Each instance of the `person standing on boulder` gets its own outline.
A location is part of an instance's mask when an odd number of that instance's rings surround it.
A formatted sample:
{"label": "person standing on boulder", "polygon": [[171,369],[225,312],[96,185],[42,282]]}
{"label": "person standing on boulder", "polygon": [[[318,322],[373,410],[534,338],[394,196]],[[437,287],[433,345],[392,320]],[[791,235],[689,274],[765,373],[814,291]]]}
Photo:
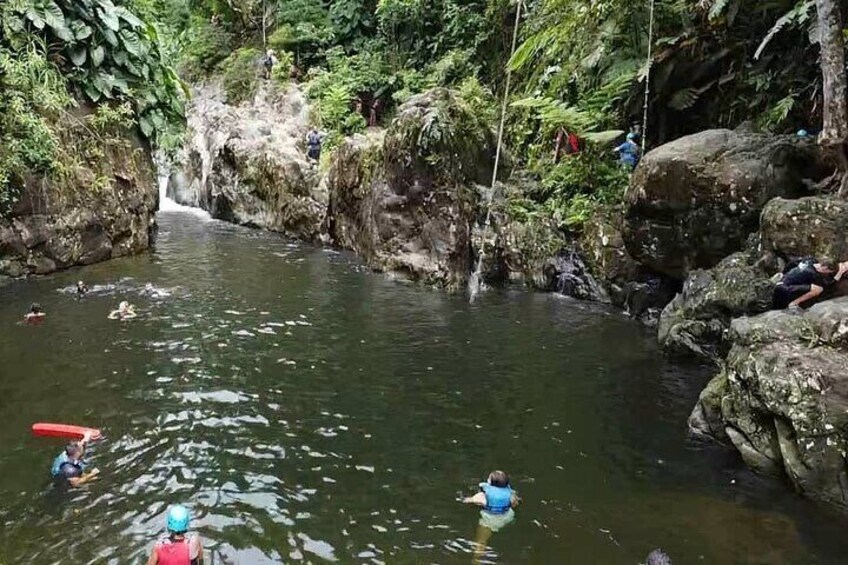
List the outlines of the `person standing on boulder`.
{"label": "person standing on boulder", "polygon": [[318,128],[314,125],[308,133],[306,138],[307,146],[307,157],[312,161],[317,163],[320,158],[321,148],[323,139],[323,135],[319,133]]}
{"label": "person standing on boulder", "polygon": [[825,287],[841,280],[848,270],[848,261],[840,263],[836,269],[830,259],[822,258],[821,259],[803,261],[788,271],[776,285],[773,294],[773,305],[775,309],[798,308],[821,295]]}
{"label": "person standing on boulder", "polygon": [[627,134],[625,142],[614,149],[614,152],[619,154],[619,162],[626,166],[631,170],[635,169],[640,159],[640,148],[636,141],[637,135],[631,132]]}
{"label": "person standing on boulder", "polygon": [[271,78],[274,65],[277,63],[277,59],[273,50],[274,49],[268,49],[265,56],[263,63],[264,71],[264,78],[267,80]]}

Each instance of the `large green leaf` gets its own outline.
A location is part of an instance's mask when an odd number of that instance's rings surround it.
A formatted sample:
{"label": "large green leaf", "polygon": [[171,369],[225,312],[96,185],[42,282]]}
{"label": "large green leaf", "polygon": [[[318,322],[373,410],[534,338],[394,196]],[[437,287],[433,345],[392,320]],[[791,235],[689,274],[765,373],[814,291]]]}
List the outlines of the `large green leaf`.
{"label": "large green leaf", "polygon": [[147,138],[151,138],[154,131],[154,126],[148,115],[144,115],[139,120],[139,125],[143,133]]}
{"label": "large green leaf", "polygon": [[141,41],[135,33],[127,30],[122,30],[119,34],[123,45],[126,50],[135,57],[140,58],[143,56],[144,52]]}
{"label": "large green leaf", "polygon": [[143,26],[144,22],[137,17],[131,12],[122,6],[118,6],[116,9],[116,14],[133,28],[138,28]]}
{"label": "large green leaf", "polygon": [[73,33],[76,40],[79,41],[84,40],[88,38],[92,35],[92,29],[86,24],[80,20],[74,20],[70,22],[70,28]]}
{"label": "large green leaf", "polygon": [[86,94],[91,101],[97,103],[102,97],[102,93],[97,89],[95,85],[90,83],[83,84],[83,89]]}
{"label": "large green leaf", "polygon": [[26,9],[26,15],[27,19],[31,22],[36,29],[40,30],[44,29],[45,25],[45,21],[42,16],[41,12],[34,7],[31,6]]}
{"label": "large green leaf", "polygon": [[120,30],[120,20],[114,6],[110,10],[101,6],[96,10],[100,21],[111,31],[116,32]]}
{"label": "large green leaf", "polygon": [[105,51],[103,47],[99,45],[91,48],[90,53],[91,61],[94,66],[98,67],[102,64],[105,57]]}
{"label": "large green leaf", "polygon": [[106,41],[113,47],[117,47],[119,44],[119,40],[117,35],[111,29],[105,28],[101,30]]}
{"label": "large green leaf", "polygon": [[41,15],[46,24],[54,30],[54,31],[59,28],[63,28],[67,29],[64,14],[59,6],[55,2],[51,1],[43,5],[40,10]]}
{"label": "large green leaf", "polygon": [[82,67],[87,60],[87,51],[84,46],[75,46],[69,50],[69,56],[73,64],[78,67]]}

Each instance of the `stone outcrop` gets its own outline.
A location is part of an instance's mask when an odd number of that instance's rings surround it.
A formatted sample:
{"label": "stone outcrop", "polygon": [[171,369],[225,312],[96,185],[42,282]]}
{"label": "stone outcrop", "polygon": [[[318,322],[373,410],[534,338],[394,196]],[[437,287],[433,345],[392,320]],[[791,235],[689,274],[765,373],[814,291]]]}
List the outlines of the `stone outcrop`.
{"label": "stone outcrop", "polygon": [[[35,176],[28,177],[8,215],[0,219],[0,276],[14,277],[35,274],[42,274],[77,265],[85,265],[142,251],[148,248],[153,238],[158,197],[153,164],[148,146],[134,132],[122,131],[89,137],[82,134],[67,145],[80,154],[70,174],[59,180]],[[92,110],[82,105],[75,118],[81,125]],[[89,159],[88,152],[99,157]]]}
{"label": "stone outcrop", "polygon": [[330,199],[328,222],[330,236],[335,243],[358,252],[374,269],[396,272],[427,283],[454,288],[463,287],[472,269],[472,228],[478,217],[481,191],[477,184],[490,181],[494,162],[495,142],[490,126],[482,123],[448,89],[433,89],[406,102],[385,134],[358,135],[348,140],[335,152],[328,177]]}
{"label": "stone outcrop", "polygon": [[309,127],[309,109],[303,92],[294,83],[282,90],[268,84],[263,85],[251,101],[238,106],[229,105],[221,88],[213,83],[195,89],[192,101],[187,110],[189,141],[175,171],[169,180],[168,195],[179,203],[204,208],[215,218],[235,223],[267,229],[308,240],[318,239],[322,232],[328,199],[326,189],[321,185],[317,171],[309,163],[305,154],[304,139]]}
{"label": "stone outcrop", "polygon": [[805,495],[848,508],[848,468],[846,458],[846,443],[848,433],[848,297],[816,304],[804,313],[773,311],[750,318],[740,318],[732,322],[730,333],[731,349],[724,368],[703,392],[690,419],[690,427],[694,432],[711,436],[732,444],[751,467],[762,472],[785,474],[797,489]]}
{"label": "stone outcrop", "polygon": [[819,257],[827,256],[835,260],[848,260],[848,201],[832,197],[807,197],[794,200],[776,198],[766,205],[762,214],[761,239],[763,251],[783,258],[811,256]]}
{"label": "stone outcrop", "polygon": [[713,269],[692,271],[687,278],[680,293],[665,307],[659,320],[658,333],[659,342],[666,351],[676,354],[694,355],[707,360],[718,361],[728,350],[725,337],[733,317],[764,312],[771,307],[774,284],[767,273],[754,265],[750,256],[744,253],[737,253],[724,259]]}
{"label": "stone outcrop", "polygon": [[789,137],[736,132],[728,130],[710,130],[676,140],[647,153],[634,173],[628,193],[623,234],[626,246],[633,258],[652,271],[682,280],[690,270],[710,268],[726,256],[743,248],[747,237],[758,229],[761,210],[770,200],[777,197],[795,198],[808,194],[811,183],[822,178],[828,173],[816,145]]}

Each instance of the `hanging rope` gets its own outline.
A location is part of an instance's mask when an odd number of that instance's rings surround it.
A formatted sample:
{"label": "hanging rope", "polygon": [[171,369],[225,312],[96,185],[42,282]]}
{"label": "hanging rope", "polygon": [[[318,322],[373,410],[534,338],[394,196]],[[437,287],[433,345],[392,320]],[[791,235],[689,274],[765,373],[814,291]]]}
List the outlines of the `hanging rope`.
{"label": "hanging rope", "polygon": [[650,7],[649,28],[647,54],[646,67],[644,104],[643,113],[643,119],[641,135],[641,150],[643,156],[644,154],[646,145],[650,89],[650,79],[652,64],[652,52],[653,34],[655,7],[655,0],[651,0]]}
{"label": "hanging rope", "polygon": [[[485,221],[485,232],[488,232],[491,222],[491,206],[496,185],[504,131],[511,79],[511,68],[507,62],[506,76],[498,133],[493,173],[491,187],[487,200],[487,209]],[[511,61],[515,53],[517,46],[517,41],[522,9],[523,0],[518,0],[509,61]],[[485,242],[481,247],[477,264],[470,283],[479,286],[479,280],[485,253]],[[476,292],[479,288],[474,288],[471,293]]]}

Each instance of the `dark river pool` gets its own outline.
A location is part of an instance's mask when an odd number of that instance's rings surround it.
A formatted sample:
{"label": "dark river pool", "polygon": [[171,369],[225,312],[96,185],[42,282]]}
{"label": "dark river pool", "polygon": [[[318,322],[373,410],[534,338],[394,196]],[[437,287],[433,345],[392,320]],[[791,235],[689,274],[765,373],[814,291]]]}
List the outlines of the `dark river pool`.
{"label": "dark river pool", "polygon": [[[0,287],[0,564],[142,563],[163,526],[168,504],[187,504],[207,548],[207,563],[471,563],[479,513],[459,503],[493,468],[507,471],[524,501],[514,523],[493,535],[481,560],[490,563],[638,563],[654,548],[663,548],[676,563],[844,563],[848,557],[848,519],[796,496],[783,482],[755,477],[727,450],[688,439],[685,421],[709,372],[673,364],[660,355],[652,333],[613,309],[552,295],[499,290],[485,293],[472,305],[463,297],[391,280],[368,271],[353,257],[179,212],[161,213],[158,243],[152,253]],[[62,441],[31,437],[30,426],[35,421],[58,421],[102,428],[105,438],[94,445],[90,461],[102,471],[100,480],[72,492],[53,487],[48,471]],[[140,317],[125,323],[106,319],[121,299],[134,303]],[[17,322],[33,301],[41,302],[49,316],[39,327]],[[94,291],[79,301],[70,290],[81,277]]]}

